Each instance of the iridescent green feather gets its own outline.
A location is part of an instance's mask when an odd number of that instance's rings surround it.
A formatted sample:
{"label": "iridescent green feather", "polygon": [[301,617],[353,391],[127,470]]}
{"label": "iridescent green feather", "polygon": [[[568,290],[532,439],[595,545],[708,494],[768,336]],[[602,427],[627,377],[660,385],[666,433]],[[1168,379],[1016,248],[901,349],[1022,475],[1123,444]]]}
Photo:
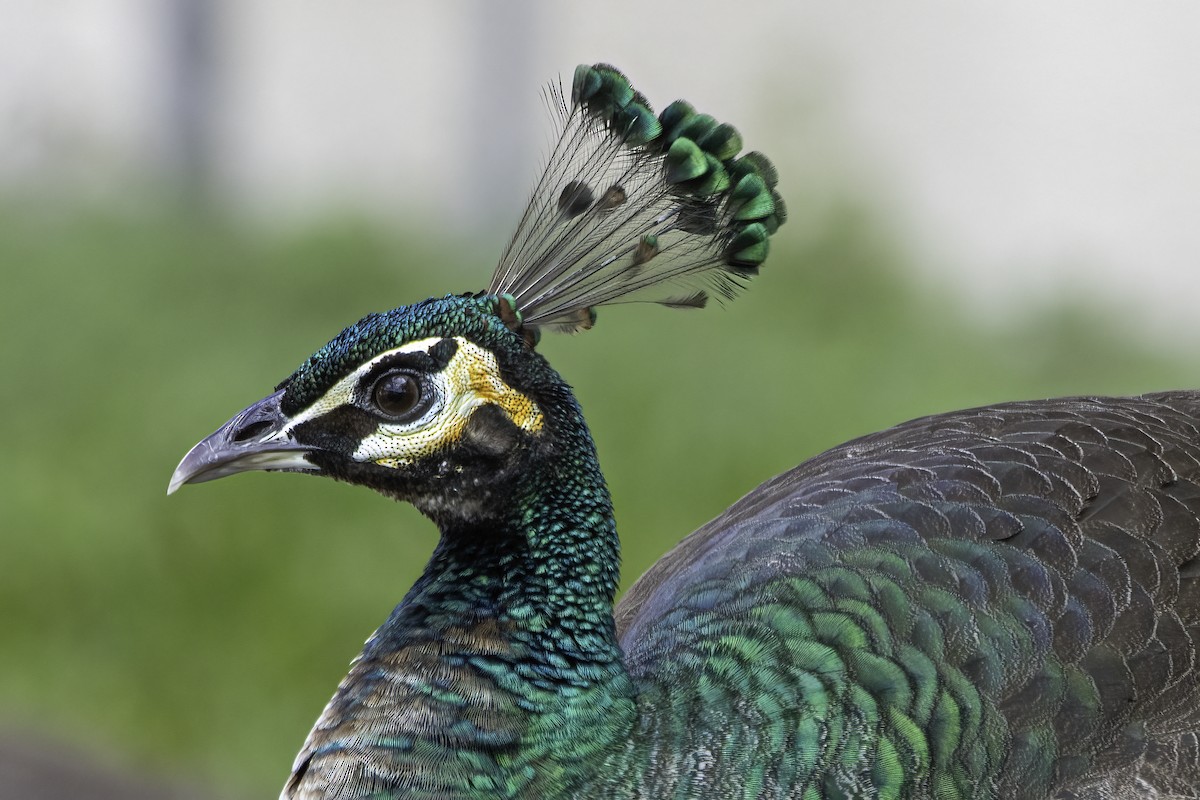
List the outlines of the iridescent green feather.
{"label": "iridescent green feather", "polygon": [[703,307],[711,294],[730,299],[767,258],[770,236],[787,217],[783,202],[775,190],[776,171],[762,154],[750,153],[738,158],[742,139],[735,128],[696,111],[684,101],[675,101],[656,118],[645,99],[617,69],[601,64],[576,68],[568,101],[559,85],[550,87],[548,96],[562,129],[520,224],[490,283],[489,293],[507,297],[526,332],[545,326],[570,331],[591,327],[597,306],[616,302],[647,301],[674,307]]}

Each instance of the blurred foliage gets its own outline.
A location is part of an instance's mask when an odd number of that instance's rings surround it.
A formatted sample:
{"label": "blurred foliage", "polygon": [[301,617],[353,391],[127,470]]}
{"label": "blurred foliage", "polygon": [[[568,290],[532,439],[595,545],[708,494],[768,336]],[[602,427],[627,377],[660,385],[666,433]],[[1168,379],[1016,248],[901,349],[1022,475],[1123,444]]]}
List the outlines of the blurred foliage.
{"label": "blurred foliage", "polygon": [[[304,736],[362,642],[412,582],[436,540],[433,527],[416,513],[362,490],[304,476],[252,474],[164,495],[171,470],[189,446],[271,387],[325,340],[364,313],[433,294],[482,288],[496,254],[420,248],[433,237],[414,229],[407,236],[343,218],[289,233],[250,231],[224,219],[166,211],[145,215],[23,211],[0,209],[0,257],[7,287],[0,295],[0,442],[0,526],[5,578],[0,583],[0,726],[34,728],[111,752],[143,768],[195,777],[229,796],[274,796]],[[729,309],[690,313],[631,307],[602,309],[597,330],[575,337],[546,337],[541,348],[578,391],[610,478],[625,548],[626,585],[672,544],[762,480],[837,442],[922,414],[1008,399],[1079,393],[1130,393],[1193,384],[1196,365],[1159,357],[1083,309],[1046,304],[1002,327],[977,328],[946,292],[911,280],[901,248],[866,215],[849,206],[788,228],[759,280]]]}

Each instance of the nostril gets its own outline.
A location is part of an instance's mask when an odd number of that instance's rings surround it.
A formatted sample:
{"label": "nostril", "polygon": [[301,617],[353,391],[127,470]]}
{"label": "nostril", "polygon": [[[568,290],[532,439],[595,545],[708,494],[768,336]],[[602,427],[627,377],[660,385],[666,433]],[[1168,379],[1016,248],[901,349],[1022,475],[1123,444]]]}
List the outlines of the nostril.
{"label": "nostril", "polygon": [[231,438],[231,441],[239,443],[247,441],[256,437],[271,427],[271,422],[264,420],[260,420],[248,424],[237,430]]}

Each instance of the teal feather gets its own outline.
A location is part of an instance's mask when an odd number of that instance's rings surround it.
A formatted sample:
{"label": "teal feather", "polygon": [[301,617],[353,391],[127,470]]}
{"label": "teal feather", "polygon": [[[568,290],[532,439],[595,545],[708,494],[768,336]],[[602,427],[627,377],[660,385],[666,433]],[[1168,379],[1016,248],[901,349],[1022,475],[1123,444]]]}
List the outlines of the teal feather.
{"label": "teal feather", "polygon": [[[434,798],[756,798],[940,800],[1099,800],[1195,797],[1200,765],[1200,392],[1013,403],[919,419],[835,448],[763,484],[671,550],[614,605],[620,562],[613,508],[590,433],[568,385],[532,347],[541,327],[590,328],[598,305],[646,296],[670,306],[701,307],[711,291],[729,297],[767,256],[770,235],[787,219],[773,166],[756,152],[739,157],[740,136],[681,101],[656,116],[620,72],[599,64],[576,69],[570,101],[551,90],[565,129],[489,292],[436,299],[367,316],[323,346],[268,397],[237,415],[183,459],[171,487],[253,468],[315,471],[412,502],[438,525],[442,537],[422,576],[368,642],[306,740],[282,796],[287,800]],[[451,384],[393,413],[371,402],[381,384],[392,402],[445,369],[467,346],[479,349],[469,369],[485,376],[483,395],[448,397]],[[448,407],[456,427],[427,451],[385,463],[365,455],[385,429],[395,441],[432,436]],[[493,399],[508,389],[541,411],[537,425],[523,427]]]}
{"label": "teal feather", "polygon": [[[648,301],[676,307],[703,305],[705,301],[681,303],[679,297],[732,298],[768,255],[768,238],[784,219],[783,202],[773,190],[776,170],[762,155],[751,153],[738,159],[742,138],[730,124],[720,124],[680,100],[668,106],[656,119],[648,103],[618,70],[604,64],[576,68],[569,103],[560,87],[552,87],[548,96],[562,130],[523,218],[489,285],[489,293],[510,296],[526,329],[546,327],[570,331],[586,328],[597,306],[615,302]],[[649,264],[635,255],[649,236],[656,241],[654,261]],[[739,194],[734,191],[734,178],[745,183]],[[572,213],[547,213],[553,206]]]}

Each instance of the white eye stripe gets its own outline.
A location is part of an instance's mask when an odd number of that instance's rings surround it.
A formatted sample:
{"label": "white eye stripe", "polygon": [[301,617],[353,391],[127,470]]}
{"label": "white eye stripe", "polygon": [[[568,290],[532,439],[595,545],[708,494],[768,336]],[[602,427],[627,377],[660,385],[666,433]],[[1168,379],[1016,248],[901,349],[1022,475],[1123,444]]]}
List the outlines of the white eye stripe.
{"label": "white eye stripe", "polygon": [[541,412],[533,401],[507,384],[501,376],[499,365],[493,353],[465,339],[456,337],[458,348],[444,369],[435,375],[438,391],[443,393],[441,410],[434,414],[426,414],[418,423],[405,426],[384,424],[374,433],[360,441],[353,458],[395,468],[401,468],[421,458],[431,456],[461,441],[469,421],[477,409],[486,405],[497,405],[516,426],[532,434],[540,433],[543,423]]}
{"label": "white eye stripe", "polygon": [[369,361],[361,365],[352,372],[335,383],[327,392],[295,416],[286,427],[285,431],[290,437],[290,432],[300,425],[325,414],[340,406],[367,399],[362,396],[362,391],[369,391],[369,387],[362,387],[364,377],[372,371],[383,361],[398,354],[418,352],[427,352],[436,344],[441,341],[442,337],[433,337],[406,343],[400,347],[380,353]]}
{"label": "white eye stripe", "polygon": [[[452,445],[460,440],[475,409],[490,404],[498,406],[516,426],[532,434],[540,433],[544,421],[540,410],[530,398],[507,384],[501,376],[496,356],[488,350],[462,337],[454,337],[458,348],[440,371],[430,372],[414,367],[413,373],[420,373],[422,389],[435,395],[420,418],[401,423],[380,420],[376,430],[360,440],[350,458],[360,462],[368,462],[398,468]],[[337,382],[320,398],[292,419],[283,434],[290,438],[296,427],[345,405],[370,409],[372,402],[369,393],[377,378],[371,372],[389,373],[389,369],[380,369],[380,365],[399,354],[429,351],[444,338],[431,337],[380,353]],[[395,368],[404,369],[403,363],[398,363]]]}

